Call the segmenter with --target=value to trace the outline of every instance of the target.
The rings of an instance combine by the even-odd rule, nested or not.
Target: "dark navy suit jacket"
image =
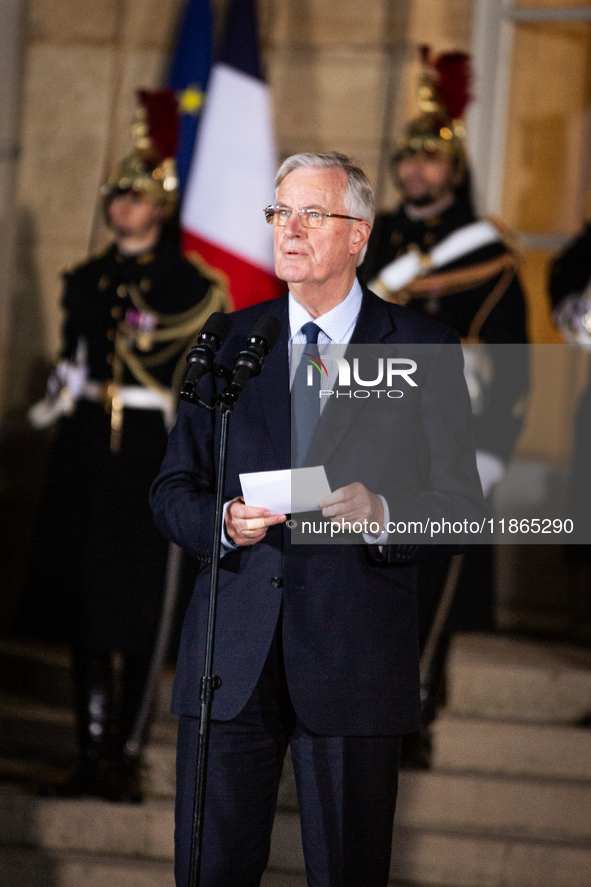
[[[388,544],[381,549],[365,544],[293,545],[286,525],[270,528],[262,542],[227,553],[221,560],[214,671],[223,681],[214,698],[213,718],[225,720],[237,715],[250,696],[264,664],[281,612],[286,677],[295,711],[309,730],[326,735],[395,735],[416,729],[419,722],[419,682],[414,547]],[[427,343],[448,354],[446,374],[424,367],[420,380],[420,397],[428,406],[428,419],[404,424],[388,439],[374,434],[376,448],[392,447],[392,462],[398,466],[386,496],[393,520],[427,512],[444,515],[460,509],[470,519],[485,514],[473,451],[464,445],[472,436],[469,398],[463,381],[461,348],[455,332],[402,307],[385,303],[366,290],[351,343]],[[291,456],[288,348],[288,297],[283,297],[234,313],[232,331],[217,358],[228,367],[259,316],[270,313],[280,319],[283,331],[261,374],[246,385],[230,419],[225,501],[241,494],[239,473],[289,468]],[[215,470],[220,416],[183,401],[151,499],[156,522],[164,535],[203,561],[210,561],[215,501]],[[201,568],[184,621],[173,696],[173,712],[198,716],[209,588],[209,568]],[[358,479],[372,489],[371,458],[361,474],[341,459],[332,465],[329,453],[324,460],[332,488]],[[307,463],[323,464],[322,437],[318,432]],[[199,384],[205,399],[213,393],[212,376]],[[324,411],[318,427],[330,427],[330,403]],[[338,422],[330,446],[338,451]],[[456,391],[450,401],[449,386]]]

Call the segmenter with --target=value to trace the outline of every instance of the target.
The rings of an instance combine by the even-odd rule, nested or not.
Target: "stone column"
[[[25,3],[21,0],[0,0],[0,20],[2,24],[0,31],[0,229],[2,233],[0,239],[0,350],[0,418],[4,412],[5,398],[6,360],[12,305],[16,216],[14,205],[19,147],[19,131],[22,84],[22,64],[24,36]]]

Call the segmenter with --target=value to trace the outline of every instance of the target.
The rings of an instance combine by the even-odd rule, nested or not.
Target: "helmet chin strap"
[[[449,208],[455,201],[455,192],[452,190],[447,190],[445,194],[437,199],[433,199],[433,195],[426,195],[425,199],[411,199],[405,198],[404,203],[405,212],[412,221],[420,221],[429,218],[442,212]]]

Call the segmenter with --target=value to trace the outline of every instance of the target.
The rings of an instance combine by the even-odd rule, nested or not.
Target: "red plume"
[[[472,97],[470,91],[471,72],[470,67],[470,56],[461,51],[442,53],[433,64],[438,75],[437,92],[441,102],[448,111],[452,120],[461,118],[468,103]]]
[[[174,91],[169,88],[157,91],[138,90],[138,97],[139,101],[146,111],[148,122],[149,133],[157,153],[161,159],[173,157],[177,154],[179,135],[179,117],[177,100]]]

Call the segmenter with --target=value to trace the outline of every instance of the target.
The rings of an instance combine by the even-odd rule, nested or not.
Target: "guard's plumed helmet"
[[[408,153],[445,154],[453,159],[457,170],[463,173],[468,169],[464,145],[465,131],[463,115],[470,98],[470,56],[462,52],[445,52],[434,59],[429,46],[420,46],[422,71],[419,81],[418,95],[420,115],[409,123],[397,143],[395,152],[391,159],[394,166]]]
[[[179,121],[177,98],[172,90],[149,91],[141,90],[137,93],[139,106],[131,124],[131,134],[136,149],[115,167],[102,189],[106,203],[117,194],[132,190],[143,194],[155,201],[172,208],[176,205],[178,198],[178,181],[175,157],[178,145]]]

